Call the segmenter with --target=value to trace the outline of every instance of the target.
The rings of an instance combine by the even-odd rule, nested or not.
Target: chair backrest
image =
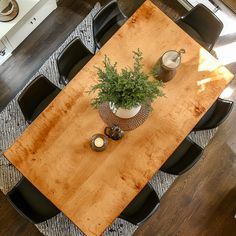
[[[18,103],[25,118],[27,122],[31,123],[32,121],[32,116],[37,106],[46,98],[58,88],[44,76],[40,75],[37,77],[30,83],[27,86],[20,95],[18,99]]]
[[[116,0],[113,0],[106,5],[94,16],[93,21],[93,31],[95,39],[96,42],[98,43],[102,37],[107,31],[110,27],[114,25],[116,22],[120,20],[120,18],[126,18],[126,16],[122,13]]]
[[[211,107],[204,115],[194,128],[193,131],[203,130],[212,129],[217,127],[223,123],[226,120],[233,108],[234,103],[231,101],[219,98],[218,98],[214,104]]]
[[[123,219],[133,224],[138,225],[142,223],[148,219],[157,209],[159,207],[160,201],[157,194],[150,183],[148,183],[133,200],[120,215],[119,218]]]
[[[174,152],[161,167],[160,170],[162,170],[162,171],[170,174],[179,175],[184,173],[194,166],[194,165],[200,158],[203,152],[203,149],[198,145],[190,139],[187,136],[177,148]]]
[[[60,54],[57,59],[57,63],[58,69],[60,76],[66,77],[67,79],[69,74],[75,65],[83,59],[88,56],[92,56],[93,54],[89,51],[78,37],[74,39],[73,39]],[[86,63],[85,61],[84,65]]]
[[[182,21],[183,21],[197,31],[204,41],[205,42],[212,45],[210,49],[212,49],[212,48],[219,36],[223,28],[223,24],[219,18],[205,6],[202,4],[198,4],[193,8],[183,17],[182,16]]]
[[[39,190],[37,190],[24,176],[18,183],[11,191],[7,193],[7,197],[12,206],[23,216],[33,223],[35,224],[40,223],[56,215],[60,212]]]

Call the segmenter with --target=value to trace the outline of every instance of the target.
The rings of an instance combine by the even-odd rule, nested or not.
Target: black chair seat
[[[197,131],[211,129],[215,128],[222,124],[227,118],[231,112],[233,108],[234,103],[231,101],[219,98],[216,101],[201,119],[197,124],[192,131]]]
[[[176,22],[181,28],[203,46],[206,50],[211,51],[223,28],[223,24],[218,17],[205,6],[202,4],[198,4],[190,10],[186,15],[182,17]]]
[[[72,78],[79,72],[92,57],[93,55],[85,46],[79,38],[78,37],[74,39],[73,39],[60,54],[57,59],[57,65],[60,76],[59,79],[59,83],[65,85],[67,85]]]
[[[95,47],[99,49],[105,44],[120,27],[127,19],[127,17],[122,13],[116,0],[111,0],[108,4],[101,8],[101,10],[94,16],[93,21],[93,33],[94,37]]]
[[[67,77],[66,79],[65,77],[65,81],[67,85],[68,83],[68,82],[72,80],[75,76],[84,66],[91,58],[91,55],[88,55],[83,58],[77,63],[73,66]],[[61,83],[64,84],[64,81]]]
[[[56,215],[61,212],[38,190],[25,178],[23,177],[18,183],[11,191],[7,193],[7,198],[11,204],[20,214],[26,218],[31,222],[34,224],[40,223],[51,218],[52,217],[56,216]]]
[[[125,22],[127,19],[125,18],[123,19],[122,19],[118,21],[109,28],[96,43],[97,48],[100,49],[118,30]]]
[[[61,90],[51,82],[44,76],[42,75],[37,76],[34,80],[30,82],[20,95],[18,99],[18,103],[26,121],[30,124],[49,104],[57,95]]]
[[[150,183],[148,183],[140,192],[134,199],[126,208],[120,215],[119,218],[126,220],[131,223],[137,225],[138,225],[142,223],[148,219],[157,209],[159,207],[160,201],[157,194]]]
[[[35,109],[32,115],[32,121],[36,119],[39,114],[47,107],[60,92],[61,90],[58,88],[56,89],[43,100]]]
[[[177,148],[174,152],[162,166],[160,170],[167,173],[175,175],[180,175],[184,173],[194,166],[195,164],[200,158],[203,152],[203,149],[189,138],[186,138]]]
[[[189,25],[184,22],[185,21],[180,20],[179,19],[176,23],[195,40],[203,47],[207,50],[209,51],[211,48],[211,44],[209,43],[204,42],[204,40],[198,32]]]

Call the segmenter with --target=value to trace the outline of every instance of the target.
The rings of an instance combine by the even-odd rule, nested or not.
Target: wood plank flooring
[[[42,235],[36,228],[33,224],[31,224],[24,218],[16,212],[14,208],[10,205],[3,193],[0,190],[0,236],[38,236]]]
[[[232,9],[232,12],[233,10],[236,14],[236,4],[235,0],[221,0],[231,9]]]
[[[84,18],[92,8],[96,1],[96,0],[87,1],[63,0],[59,5],[57,9],[31,34],[25,40],[13,53],[13,54],[4,64],[0,66],[0,86],[1,90],[0,95],[0,112],[9,102],[24,86],[44,62],[61,44],[66,38]]]
[[[178,179],[161,200],[161,207],[146,223],[139,228],[135,235],[152,236],[180,235],[185,236],[211,235],[228,236],[235,235],[236,229],[236,219],[233,218],[236,213],[236,133],[235,129],[236,109],[234,109],[230,117],[220,128],[217,134],[205,151],[203,159],[193,168],[187,173]],[[2,110],[7,104],[27,82],[34,73],[51,54],[64,40],[67,36],[86,15],[90,10],[97,0],[61,0],[58,9],[49,16],[17,49],[9,60],[0,67],[0,110]],[[36,236],[41,235],[34,226],[29,223],[24,219],[11,207],[2,193],[0,193],[0,236]],[[167,14],[173,19],[177,19],[181,15],[185,14],[185,9],[180,6],[177,1],[169,0],[154,0],[155,3]],[[144,0],[120,0],[119,3],[127,15],[131,15],[134,11]],[[218,41],[221,45],[236,41],[236,33],[223,37]],[[236,74],[236,61],[227,66]],[[234,80],[230,87],[234,90],[236,89],[236,83]],[[235,91],[230,99],[236,101]],[[109,0],[99,1],[104,4]]]

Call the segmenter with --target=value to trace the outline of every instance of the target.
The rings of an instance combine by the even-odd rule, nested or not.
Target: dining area
[[[87,33],[85,37],[79,37],[85,32],[80,27],[79,35],[71,35],[61,48],[54,53],[49,64],[60,75],[51,79],[53,73],[47,68],[42,66],[43,73],[37,73],[17,96],[6,110],[8,115],[4,119],[4,112],[0,114],[5,122],[1,127],[2,139],[2,148],[1,166],[8,165],[12,171],[18,170],[18,183],[11,187],[1,187],[12,207],[30,222],[37,225],[63,214],[73,226],[73,231],[62,231],[71,235],[114,235],[110,227],[117,218],[128,222],[135,227],[123,235],[132,235],[137,228],[158,212],[162,204],[162,197],[153,185],[155,176],[164,173],[174,182],[176,178],[191,170],[201,159],[207,146],[219,126],[226,121],[233,109],[234,101],[219,97],[235,76],[210,53],[220,33],[209,41],[209,37],[204,37],[198,31],[198,36],[194,38],[193,29],[188,32],[189,27],[194,26],[188,20],[200,7],[208,12],[201,4],[175,23],[151,1],[147,0],[129,17],[122,12],[117,1],[113,0],[104,6],[98,7],[91,13],[91,35]],[[199,139],[198,132],[209,132],[211,138],[203,145],[195,141]],[[17,112],[11,113],[12,104],[17,107]],[[159,184],[165,185],[163,178]],[[88,38],[94,42],[85,42]],[[12,174],[8,173],[8,178],[12,178]],[[54,224],[58,224],[59,220],[55,220]]]

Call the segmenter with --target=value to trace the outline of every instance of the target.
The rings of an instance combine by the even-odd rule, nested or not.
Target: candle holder
[[[181,62],[181,54],[185,53],[185,50],[183,49],[178,50],[180,51],[170,50],[164,53],[154,66],[152,70],[152,73],[155,78],[164,81],[162,82],[167,82],[171,80],[175,75],[176,74],[176,70],[179,66]]]
[[[100,152],[106,149],[108,142],[108,140],[106,136],[102,134],[95,134],[91,137],[90,144],[91,148],[95,151]]]
[[[122,138],[124,135],[124,131],[117,125],[113,125],[110,127],[106,127],[104,130],[105,135],[114,140],[118,140]]]

